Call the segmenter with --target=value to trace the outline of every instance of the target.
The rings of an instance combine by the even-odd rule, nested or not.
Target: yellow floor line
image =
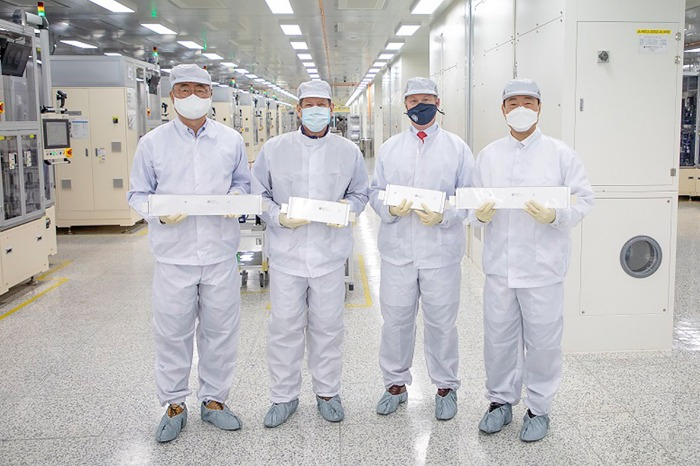
[[[48,276],[63,268],[72,263],[72,261],[68,260],[64,260],[59,264],[40,275],[36,277],[36,280],[39,281],[43,280]]]
[[[56,283],[45,290],[41,292],[29,299],[20,304],[4,314],[0,315],[0,320],[1,320],[7,317],[32,303],[44,295],[53,290],[57,288],[68,281],[68,278],[58,278]]]
[[[143,236],[147,234],[148,232],[148,227],[146,226],[140,231],[135,235],[138,236]]]
[[[348,304],[344,307],[349,308],[368,308],[372,306],[372,301],[371,294],[369,288],[367,276],[365,268],[364,260],[362,255],[358,255],[358,262],[362,283],[364,293],[365,303],[359,304]]]

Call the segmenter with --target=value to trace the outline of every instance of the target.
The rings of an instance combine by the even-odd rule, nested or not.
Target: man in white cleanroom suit
[[[271,380],[270,399],[272,405],[264,419],[264,426],[275,427],[285,422],[297,408],[301,387],[301,366],[306,344],[309,368],[318,409],[323,418],[331,422],[343,421],[344,412],[339,395],[342,363],[341,352],[344,330],[343,318],[345,289],[344,278],[345,263],[351,254],[353,241],[350,226],[330,225],[289,218],[279,208],[290,196],[349,203],[351,211],[358,215],[362,212],[367,201],[368,177],[361,153],[355,143],[329,132],[330,116],[333,108],[330,86],[323,80],[304,82],[299,86],[297,111],[302,123],[299,130],[272,138],[263,146],[253,166],[254,190],[269,201],[269,210],[262,215],[267,225],[265,243],[270,265],[270,284],[271,312],[267,324],[267,356]]]
[[[483,296],[484,310],[484,357],[487,377],[486,386],[490,406],[479,424],[479,429],[486,433],[498,432],[512,420],[512,406],[520,401],[523,381],[527,387],[525,404],[528,408],[520,434],[522,441],[538,441],[547,434],[551,405],[562,380],[563,281],[568,267],[570,252],[570,232],[593,207],[594,196],[581,161],[574,151],[561,141],[544,135],[537,126],[541,105],[540,87],[532,80],[518,79],[509,82],[503,91],[502,110],[511,133],[489,145],[478,154],[474,176],[474,187],[553,186],[569,186],[575,199],[569,208],[561,209],[548,208],[534,201],[527,201],[524,210],[494,210],[494,202],[488,202],[469,214],[472,226],[485,228],[483,258],[483,266],[486,277]]]
[[[457,414],[457,390],[460,385],[459,375],[458,334],[456,324],[459,307],[461,272],[460,264],[465,248],[465,220],[467,212],[446,207],[443,213],[433,212],[425,205],[415,206],[403,199],[399,206],[386,207],[378,194],[389,184],[442,191],[453,197],[457,188],[470,186],[474,161],[471,150],[463,140],[440,127],[435,120],[440,102],[436,83],[426,78],[410,78],[405,87],[405,105],[412,127],[390,138],[381,146],[370,191],[370,204],[381,219],[378,241],[381,263],[380,297],[383,320],[379,361],[386,390],[379,400],[377,412],[384,415],[395,412],[400,404],[407,400],[406,385],[412,382],[411,370],[414,350],[419,298],[422,303],[424,326],[424,350],[429,376],[438,389],[435,398],[435,417],[441,420],[449,420]]]
[[[240,239],[239,224],[235,216],[190,216],[179,214],[161,217],[150,217],[144,206],[150,194],[242,194],[250,192],[250,176],[242,137],[234,130],[207,118],[207,113],[211,107],[211,79],[209,73],[193,64],[175,66],[171,72],[171,97],[178,117],[146,134],[138,143],[130,179],[129,204],[148,221],[150,245],[156,259],[153,283],[153,322],[156,357],[155,377],[158,399],[168,408],[157,429],[156,440],[165,442],[175,439],[187,422],[186,396],[190,394],[188,382],[192,361],[195,327],[199,359],[199,390],[197,394],[201,405],[201,418],[224,430],[237,430],[241,428],[240,420],[225,404],[232,384],[239,338],[240,286],[236,255]]]

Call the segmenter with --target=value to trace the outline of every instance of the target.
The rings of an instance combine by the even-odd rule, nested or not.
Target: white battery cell
[[[570,187],[552,187],[505,187],[483,188],[458,188],[455,196],[450,198],[450,202],[458,209],[474,209],[478,208],[488,201],[495,201],[494,209],[523,209],[527,201],[533,200],[548,208],[567,208],[570,204]]]
[[[354,220],[354,213],[350,212],[350,205],[346,203],[319,200],[296,197],[290,197],[288,203],[281,206],[281,211],[287,214],[288,218],[293,219],[305,219],[313,222],[326,223],[345,225]]]
[[[261,215],[263,206],[261,195],[180,195],[150,194],[147,206],[148,215],[157,216],[172,215],[180,213],[191,215],[228,215],[232,214],[245,215]]]
[[[446,193],[441,191],[410,187],[405,186],[388,184],[385,189],[383,196],[380,191],[379,197],[384,201],[384,205],[391,206],[397,206],[405,199],[412,202],[411,208],[417,210],[422,210],[422,203],[424,203],[434,212],[442,213],[443,211],[446,198]]]

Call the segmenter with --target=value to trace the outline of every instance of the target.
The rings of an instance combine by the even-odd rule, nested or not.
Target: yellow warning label
[[[637,29],[637,34],[671,34],[671,30],[667,29]]]

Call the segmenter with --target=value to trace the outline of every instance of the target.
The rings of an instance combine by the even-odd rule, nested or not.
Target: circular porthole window
[[[645,278],[650,276],[657,271],[661,264],[662,258],[662,251],[658,242],[652,238],[647,236],[636,236],[627,241],[622,248],[620,254],[620,262],[623,269],[627,274],[635,278]]]

